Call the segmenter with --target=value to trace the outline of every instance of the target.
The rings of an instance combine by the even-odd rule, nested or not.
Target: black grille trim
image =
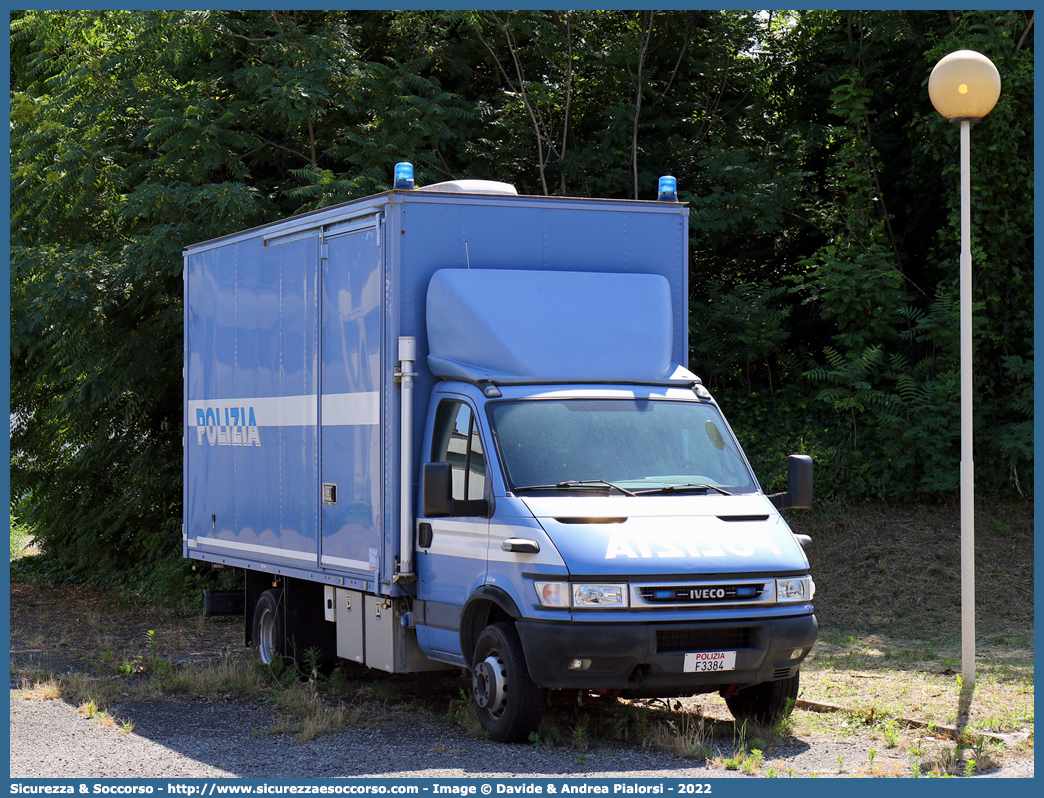
[[[726,628],[680,629],[681,630],[665,629],[657,630],[656,635],[657,652],[661,653],[730,650],[749,647],[751,627],[733,627]]]
[[[638,592],[642,600],[651,604],[703,604],[727,602],[756,602],[764,599],[765,582],[719,585],[686,585],[674,586],[647,585],[639,587]],[[739,596],[741,588],[746,592],[753,590],[751,595]],[[655,594],[671,591],[670,595],[664,596]]]

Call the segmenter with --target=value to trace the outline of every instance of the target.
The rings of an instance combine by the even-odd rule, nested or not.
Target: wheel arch
[[[459,632],[461,651],[469,669],[473,667],[473,658],[475,645],[481,632],[488,626],[499,621],[513,622],[523,616],[514,600],[503,588],[492,585],[482,585],[470,597],[463,608]]]

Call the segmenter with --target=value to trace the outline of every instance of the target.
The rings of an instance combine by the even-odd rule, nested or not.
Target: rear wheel
[[[479,721],[492,740],[499,742],[515,742],[527,740],[530,733],[537,729],[542,715],[544,692],[533,684],[526,667],[522,647],[514,626],[507,622],[498,622],[485,628],[478,638],[475,649],[472,674],[472,693]]]
[[[270,589],[263,592],[255,605],[252,632],[253,645],[261,662],[266,665],[271,665],[277,660],[286,655],[286,638],[285,609],[282,602],[282,589]]]
[[[752,720],[760,724],[773,725],[791,713],[797,697],[799,686],[799,671],[789,678],[781,680],[761,683],[738,691],[732,695],[725,697],[726,704],[736,720]]]

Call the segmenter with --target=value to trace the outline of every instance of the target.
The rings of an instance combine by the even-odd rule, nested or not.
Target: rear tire
[[[533,684],[526,667],[522,646],[513,624],[506,622],[498,622],[485,628],[480,635],[475,648],[472,673],[472,694],[479,721],[491,740],[498,742],[518,742],[528,740],[529,734],[538,728],[543,710],[544,692]]]
[[[270,589],[263,592],[255,605],[252,630],[253,647],[260,661],[267,666],[271,666],[278,660],[286,656],[287,641],[286,636],[285,609],[283,605],[281,589]]]
[[[738,691],[724,699],[731,713],[737,721],[750,720],[766,725],[774,725],[791,713],[797,697],[799,686],[799,671],[787,679],[761,683]]]

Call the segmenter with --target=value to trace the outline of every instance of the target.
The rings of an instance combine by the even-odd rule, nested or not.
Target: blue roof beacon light
[[[677,187],[677,181],[675,177],[668,175],[659,177],[658,194],[657,202],[678,202]]]
[[[413,165],[408,162],[400,162],[395,165],[394,170],[394,189],[412,189],[415,187]]]

